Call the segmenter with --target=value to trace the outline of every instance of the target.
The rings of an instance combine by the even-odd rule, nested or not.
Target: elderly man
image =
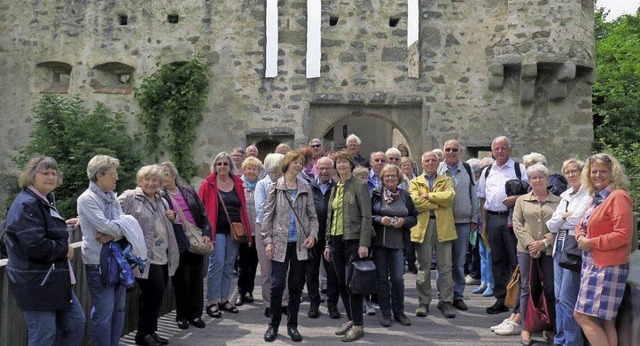
[[[508,227],[509,221],[509,209],[514,207],[516,199],[520,196],[507,196],[505,188],[505,182],[512,179],[520,179],[524,181],[528,181],[524,165],[515,161],[510,158],[511,146],[508,138],[504,136],[499,136],[492,141],[491,148],[495,162],[484,170],[478,182],[477,193],[481,200],[482,232],[486,231],[488,236],[492,253],[492,268],[494,279],[494,294],[496,298],[496,302],[485,310],[489,315],[509,311],[504,302],[506,295],[506,285],[517,263],[517,240],[512,228]]]
[[[452,243],[457,238],[452,209],[453,202],[456,195],[451,178],[437,173],[438,166],[440,161],[436,153],[430,151],[423,153],[422,160],[423,174],[413,179],[410,183],[409,192],[419,213],[417,225],[411,229],[411,239],[415,247],[418,263],[418,274],[416,280],[416,284],[419,300],[419,305],[415,313],[417,317],[427,317],[431,300],[431,282],[430,267],[432,254],[434,249],[437,257],[437,267],[439,274],[437,280],[440,301],[437,306],[446,318],[455,318],[456,312],[452,304],[454,298],[451,267],[452,263]]]
[[[386,158],[388,163],[397,166],[399,166],[401,157],[401,153],[399,149],[393,147],[388,149],[385,153]]]
[[[246,157],[258,157],[258,152],[259,154],[258,148],[254,145],[249,145],[245,150]]]
[[[360,138],[354,134],[350,134],[346,140],[346,145],[347,149],[352,155],[357,166],[367,166],[367,162],[365,158],[360,154],[359,150],[361,143]]]
[[[375,152],[371,153],[370,158],[370,166],[368,176],[368,188],[370,193],[374,188],[380,184],[379,175],[383,168],[387,162],[386,156],[384,152],[378,151],[380,152]]]
[[[317,160],[324,156],[323,150],[323,146],[321,140],[317,138],[313,138],[309,143],[309,147],[311,147],[313,151],[313,155],[316,160]]]
[[[466,162],[460,161],[462,150],[457,140],[452,139],[445,142],[443,150],[445,159],[438,167],[438,174],[450,177],[453,182],[453,187],[456,194],[453,205],[453,213],[455,224],[457,239],[453,241],[452,248],[452,273],[454,297],[453,306],[459,310],[466,311],[468,308],[463,299],[463,295],[466,284],[465,282],[464,267],[466,259],[467,246],[469,242],[470,233],[475,231],[479,214],[479,208],[477,202],[477,195],[475,187],[475,179],[471,168]]]
[[[310,306],[308,317],[316,319],[319,315],[319,307],[321,300],[319,289],[319,280],[320,260],[325,247],[326,237],[326,232],[327,210],[331,190],[336,182],[332,179],[333,173],[333,161],[326,157],[321,157],[317,162],[317,173],[316,178],[312,180],[311,185],[315,207],[319,223],[318,240],[313,248],[313,257],[308,261],[306,270],[307,290],[309,294]],[[339,297],[337,276],[333,264],[323,259],[327,277],[327,304],[329,315],[332,319],[339,319],[341,316],[337,308],[338,298]]]

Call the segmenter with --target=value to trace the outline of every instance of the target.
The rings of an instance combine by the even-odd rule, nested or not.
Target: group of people
[[[447,318],[455,318],[457,310],[468,310],[463,294],[469,278],[467,252],[473,243],[482,281],[472,292],[497,298],[486,313],[495,314],[509,311],[505,304],[507,282],[518,265],[521,275],[519,298],[508,319],[490,329],[500,335],[521,334],[522,344],[530,345],[532,330],[525,324],[532,280],[539,280],[556,326],[544,334],[556,345],[581,345],[585,338],[594,345],[617,345],[615,321],[628,273],[632,220],[628,181],[618,161],[609,154],[595,154],[586,160],[568,159],[561,168],[569,188],[558,197],[549,191],[549,173],[544,156],[533,152],[518,163],[510,157],[511,146],[508,137],[498,137],[491,142],[492,159],[461,161],[463,149],[455,138],[445,142],[442,150],[424,152],[418,168],[405,145],[370,154],[368,161],[360,153],[361,140],[353,134],[346,138],[346,151],[324,152],[319,138],[294,151],[284,144],[260,162],[255,145],[217,154],[198,192],[180,181],[176,167],[170,162],[139,168],[136,187],[116,196],[118,159],[98,154],[87,165],[89,187],[78,199],[78,219],[65,220],[57,213],[51,193],[63,180],[54,158],[41,156],[30,160],[20,178],[22,190],[9,209],[7,223],[8,276],[12,292],[27,321],[30,344],[78,344],[83,336],[85,317],[72,289],[76,281],[70,262],[74,254],[68,242],[68,227],[80,226],[83,236],[82,254],[91,298],[91,338],[94,345],[118,345],[124,321],[126,284],[105,281],[105,249],[126,248],[146,259],[146,265],[132,268],[139,287],[138,327],[135,342],[141,345],[164,345],[169,342],[157,334],[158,307],[170,278],[176,295],[176,321],[178,328],[206,328],[201,313],[220,319],[224,313],[239,313],[238,305],[254,302],[254,281],[260,264],[262,297],[269,323],[263,339],[268,342],[276,340],[283,315],[287,315],[287,333],[294,343],[304,339],[298,330],[298,314],[305,284],[310,302],[308,316],[317,319],[321,300],[321,267],[326,277],[327,309],[331,318],[342,318],[337,303],[341,299],[348,320],[334,332],[347,343],[363,337],[365,302],[372,298],[352,291],[353,262],[370,258],[376,265],[376,294],[383,326],[412,325],[404,310],[404,269],[415,273],[418,302],[415,317],[427,317],[433,295],[438,297],[437,309]],[[210,249],[206,271],[206,298],[203,291],[204,255],[181,250],[176,235],[190,224],[201,228],[203,241]],[[571,237],[583,253],[581,271],[560,268],[560,255]],[[528,182],[531,190],[512,193],[508,185],[510,181]],[[238,296],[230,301],[234,270],[237,264]],[[432,293],[431,278],[432,265],[437,271],[437,296]],[[533,267],[539,275],[528,275]]]

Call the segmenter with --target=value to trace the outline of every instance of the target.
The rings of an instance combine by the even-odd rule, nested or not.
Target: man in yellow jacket
[[[438,307],[446,318],[455,318],[456,312],[452,304],[454,296],[452,278],[452,243],[457,237],[452,209],[455,193],[451,179],[446,176],[436,174],[439,163],[438,155],[430,151],[424,153],[422,157],[422,166],[425,173],[410,181],[409,192],[419,213],[417,225],[411,229],[411,240],[414,244],[419,267],[416,283],[419,299],[419,305],[415,313],[418,318],[427,316],[431,299],[431,280],[430,265],[434,248],[437,258],[437,267],[439,274],[437,281],[437,286],[439,290],[439,300]]]

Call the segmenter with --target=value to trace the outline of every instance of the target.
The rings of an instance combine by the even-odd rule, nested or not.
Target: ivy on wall
[[[188,180],[195,175],[196,169],[191,149],[192,145],[196,138],[196,128],[203,118],[202,111],[205,105],[209,84],[206,65],[201,57],[196,56],[187,62],[158,65],[158,71],[152,75],[144,79],[139,86],[135,88],[135,97],[139,102],[141,111],[138,115],[139,121],[144,126],[145,148],[148,154],[152,155],[157,154],[161,143],[166,145],[170,157],[180,172],[182,177]],[[160,136],[160,130],[166,132],[166,136]]]

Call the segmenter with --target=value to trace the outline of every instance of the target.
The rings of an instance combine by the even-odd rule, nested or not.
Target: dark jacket
[[[371,239],[373,232],[371,221],[371,201],[367,184],[361,181],[357,177],[353,176],[344,183],[343,207],[343,240],[359,240],[359,246],[364,246],[369,247],[371,243]],[[328,244],[332,245],[330,234],[332,214],[331,207],[327,208],[327,234]],[[331,205],[337,189],[337,184],[331,190],[329,202],[329,206]]]
[[[331,191],[335,183],[331,179],[331,183],[327,190],[325,194],[323,194],[321,189],[318,185],[316,180],[312,180],[311,185],[315,208],[317,215],[319,224],[318,239],[325,239],[327,222],[327,209]]]
[[[188,185],[177,185],[180,192],[187,204],[189,210],[191,214],[196,222],[196,226],[200,228],[202,231],[203,236],[208,236],[211,240],[212,236],[212,232],[211,225],[207,216],[206,211],[202,202],[195,191],[194,188]],[[176,207],[172,205],[172,209]]]
[[[397,248],[404,248],[403,233],[408,232],[417,224],[417,217],[418,213],[414,203],[408,191],[400,189],[400,200],[407,207],[408,215],[404,217],[404,223],[402,229],[397,229],[393,227],[386,227],[381,224],[381,218],[384,216],[390,216],[381,214],[382,202],[382,197],[381,186],[379,186],[372,191],[372,196],[371,200],[372,206],[372,219],[375,235],[373,242],[373,246]],[[392,244],[396,244],[398,246],[393,246]]]
[[[65,221],[51,204],[44,201],[29,189],[25,187],[18,195],[10,207],[7,217],[7,233],[4,239],[8,254],[7,274],[10,291],[16,300],[18,307],[23,310],[56,310],[68,306],[71,299],[71,292],[72,288],[67,254],[69,248],[67,227]],[[53,201],[53,195],[48,194],[49,202]]]

